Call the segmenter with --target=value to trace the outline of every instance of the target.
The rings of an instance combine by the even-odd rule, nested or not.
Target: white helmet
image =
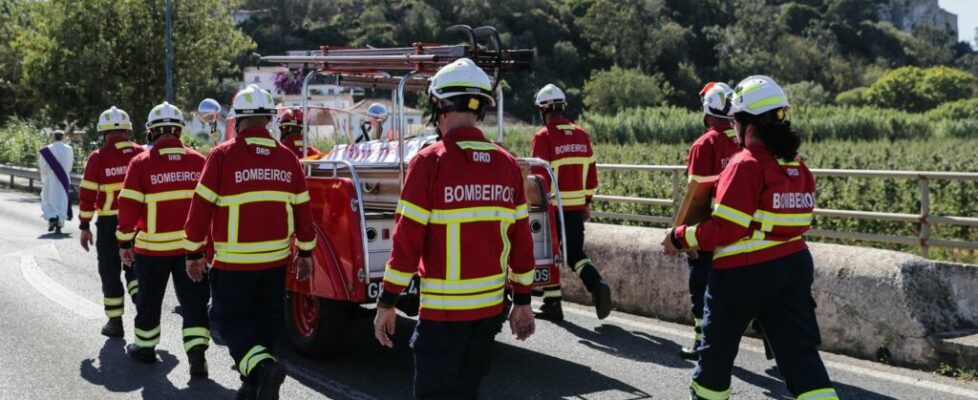
[[[539,107],[544,107],[556,104],[566,103],[566,96],[558,87],[552,84],[547,84],[535,95],[535,104]]]
[[[460,95],[475,95],[487,98],[490,104],[494,104],[494,98],[492,94],[492,83],[488,75],[471,60],[467,58],[461,58],[441,68],[430,80],[428,91],[429,95],[441,100]]]
[[[97,131],[102,132],[116,130],[126,130],[130,131],[133,129],[131,120],[128,114],[124,111],[113,106],[111,108],[101,113],[97,126]]]
[[[272,95],[255,84],[252,84],[237,93],[232,102],[232,107],[235,117],[240,118],[254,116],[265,116],[274,117],[276,114],[276,109]]]
[[[730,119],[729,113],[734,92],[728,85],[722,82],[709,82],[700,92],[701,100],[703,107],[704,114],[725,119]]]
[[[185,125],[183,114],[181,110],[167,102],[163,102],[152,109],[149,113],[147,118],[146,127],[148,129],[167,126],[183,128]]]
[[[388,110],[386,106],[380,103],[373,103],[366,109],[366,115],[373,118],[386,119],[388,115]]]
[[[740,112],[744,112],[754,115],[760,115],[772,110],[785,108],[789,107],[787,96],[782,88],[771,77],[760,75],[756,75],[747,78],[740,82],[734,90],[734,94],[731,105],[730,115]]]

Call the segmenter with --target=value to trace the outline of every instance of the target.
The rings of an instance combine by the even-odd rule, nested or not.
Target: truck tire
[[[326,299],[307,294],[288,291],[286,298],[286,306],[287,331],[291,342],[299,355],[312,359],[321,359],[326,358],[340,350],[348,337],[348,328],[352,318],[353,304],[348,302]]]

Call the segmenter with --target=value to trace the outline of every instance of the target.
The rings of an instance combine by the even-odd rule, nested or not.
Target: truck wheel
[[[321,298],[308,294],[289,291],[287,295],[286,304],[287,329],[291,342],[301,356],[313,359],[320,359],[328,357],[338,351],[342,346],[347,336],[348,327],[351,320],[352,303]]]

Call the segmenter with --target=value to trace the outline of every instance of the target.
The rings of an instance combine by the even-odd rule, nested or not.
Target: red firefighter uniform
[[[303,158],[303,140],[301,135],[291,135],[283,137],[282,142],[296,157]],[[306,145],[305,157],[320,157],[323,153],[318,148],[312,145]]]
[[[300,254],[309,254],[315,248],[316,241],[305,178],[297,159],[285,146],[271,138],[270,133],[262,126],[239,131],[234,138],[213,148],[208,156],[200,181],[196,188],[185,227],[185,247],[191,254],[187,257],[199,257],[207,238],[212,239],[214,246],[213,268],[209,275],[213,297],[212,322],[217,325],[242,375],[246,377],[263,361],[276,359],[272,356],[278,332],[284,322],[283,308],[285,267],[291,254],[290,246],[293,236]]]
[[[97,230],[96,245],[100,278],[102,283],[103,299],[106,315],[111,318],[122,316],[124,307],[124,294],[127,289],[134,300],[138,289],[138,282],[131,268],[125,270],[126,289],[122,285],[119,276],[122,271],[122,263],[116,238],[118,207],[117,197],[122,188],[130,160],[144,151],[142,147],[134,144],[123,137],[116,136],[108,139],[104,145],[90,154],[87,160],[79,195],[79,216],[83,226],[87,224],[98,214],[96,224]]]
[[[323,154],[319,149],[311,145],[305,145],[305,156],[303,151],[304,147],[304,142],[302,133],[304,120],[303,112],[298,108],[287,108],[279,115],[279,126],[281,134],[281,141],[297,158],[310,157],[317,158]]]
[[[587,134],[583,129],[565,119],[555,119],[544,128],[540,129],[534,136],[532,142],[532,156],[539,158],[549,163],[556,176],[563,206],[565,211],[572,211],[583,210],[590,201],[598,184],[597,171],[591,143]],[[534,170],[550,183],[548,174],[540,169]]]
[[[732,157],[742,150],[736,142],[736,132],[729,123],[724,122],[720,125],[711,127],[693,143],[690,148],[687,160],[687,173],[690,181],[697,178],[718,175],[727,165]]]
[[[460,128],[452,131],[441,141],[423,150],[412,160],[397,208],[393,250],[384,277],[382,300],[391,305],[417,272],[420,277],[420,319],[434,321],[470,321],[500,316],[504,308],[504,290],[508,280],[513,290],[515,304],[529,304],[529,294],[533,282],[534,260],[522,175],[514,158],[506,151],[487,141],[477,128]]]
[[[721,173],[718,183],[716,202],[712,217],[697,225],[676,227],[675,236],[686,246],[714,252],[713,269],[725,269],[760,263],[788,255],[808,248],[801,236],[810,229],[815,196],[815,181],[809,169],[800,161],[788,162],[778,161],[767,152],[762,144],[756,143],[750,145],[732,159],[730,166]],[[732,178],[738,170],[736,183]]]
[[[209,288],[206,282],[195,283],[190,280],[185,271],[184,224],[205,160],[201,154],[184,146],[178,138],[157,139],[152,149],[132,159],[119,200],[119,224],[117,234],[121,247],[126,248],[135,240],[137,274],[142,285],[142,292],[137,303],[137,314],[135,322],[136,346],[140,348],[152,348],[159,344],[161,307],[168,281],[171,275],[182,308],[184,345],[187,352],[199,346],[206,349],[210,340],[207,306],[209,295]]]

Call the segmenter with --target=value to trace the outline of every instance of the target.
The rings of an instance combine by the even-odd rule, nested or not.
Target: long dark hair
[[[769,152],[777,158],[787,161],[795,161],[802,141],[801,136],[792,130],[790,121],[784,118],[785,109],[775,109],[759,115],[754,115],[744,112],[735,113],[734,118],[743,126],[753,125],[755,129],[754,134],[765,146]]]

